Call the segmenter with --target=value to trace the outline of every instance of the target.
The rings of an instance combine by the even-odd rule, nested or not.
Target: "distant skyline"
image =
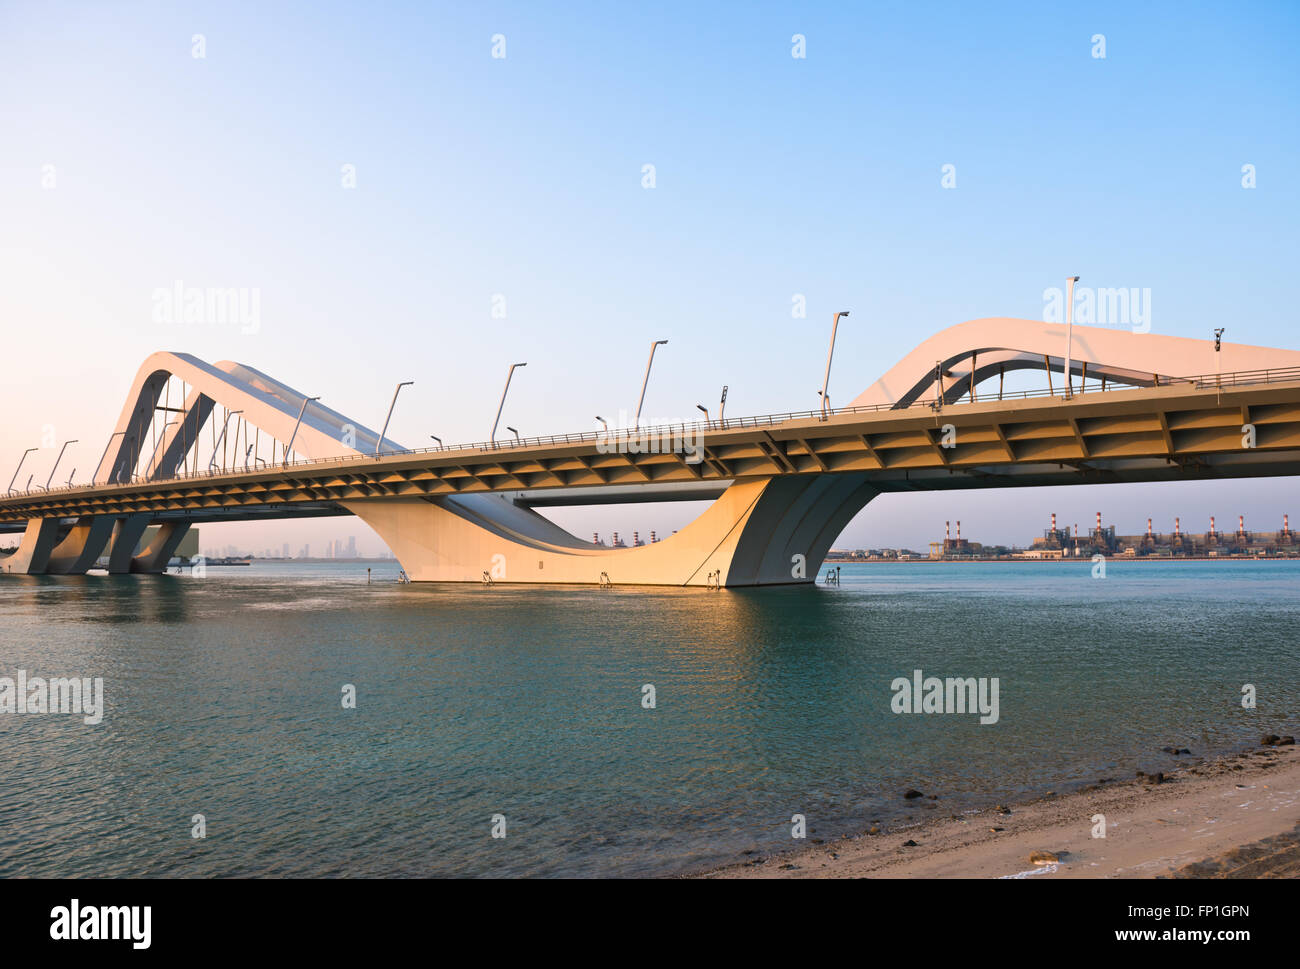
[[[202,3],[69,6],[19,2],[0,5],[0,116],[0,312],[6,340],[0,466],[6,484],[24,450],[50,440],[23,469],[44,480],[63,440],[76,439],[59,469],[84,480],[99,459],[137,367],[157,348],[243,362],[378,428],[397,381],[408,380],[388,434],[408,447],[486,439],[509,363],[523,360],[501,420],[526,435],[597,429],[594,416],[633,412],[650,341],[664,339],[646,395],[646,415],[690,422],[728,386],[728,416],[816,408],[833,311],[844,309],[830,383],[832,402],[847,403],[925,337],[965,319],[1002,315],[1043,319],[1068,274],[1086,288],[1136,290],[1149,332],[1204,338],[1221,325],[1228,341],[1300,349],[1289,284],[1297,265],[1300,7],[1286,2],[1217,10],[1170,3],[1051,9],[1027,2],[989,10],[955,3],[895,7],[659,4],[648,8],[491,3],[472,6]],[[924,548],[957,518],[972,542],[1029,542],[1049,521],[1091,523],[1098,509],[1123,532],[1208,525],[1209,516],[1267,531],[1300,507],[1293,478],[881,496],[854,519],[836,546]],[[380,540],[355,518],[201,526],[201,546],[290,549],[356,534],[360,554],[378,554]],[[697,504],[558,509],[549,515],[582,538],[678,529],[699,511]],[[176,290],[236,290],[238,314],[188,323]]]

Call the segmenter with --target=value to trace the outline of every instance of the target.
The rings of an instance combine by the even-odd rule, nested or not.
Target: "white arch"
[[[943,363],[946,399],[954,400],[968,391],[973,373],[976,384],[1004,370],[1048,368],[1061,374],[1067,347],[1067,326],[1037,321],[1000,317],[973,320],[950,327],[927,339],[851,402],[851,406],[909,405],[933,387],[937,360]],[[1216,365],[1213,341],[1157,334],[1074,325],[1071,374],[1080,375],[1086,363],[1088,376],[1141,386],[1151,386],[1157,373],[1162,378],[1214,374]],[[1222,372],[1300,367],[1300,352],[1224,342],[1220,355]]]
[[[308,405],[294,434],[305,395],[251,367],[230,361],[209,364],[189,354],[160,351],[149,356],[139,369],[126,398],[114,435],[93,480],[100,483],[126,481],[140,454],[140,448],[165,385],[172,375],[184,381],[190,387],[181,420],[166,432],[157,450],[148,474],[149,479],[170,477],[218,402],[229,411],[242,410],[244,419],[285,444],[293,437],[293,452],[303,457],[315,458],[374,452],[378,433],[316,401]],[[389,438],[384,439],[383,450],[402,450],[401,446]],[[352,447],[344,443],[349,425],[355,442]]]

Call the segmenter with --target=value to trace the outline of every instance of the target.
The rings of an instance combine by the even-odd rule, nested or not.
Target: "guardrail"
[[[71,492],[89,488],[138,487],[244,474],[261,475],[277,470],[287,472],[293,469],[334,464],[350,464],[362,459],[425,454],[483,454],[563,444],[583,444],[643,437],[658,437],[773,426],[797,420],[823,419],[820,409],[649,427],[580,432],[517,439],[513,442],[478,442],[470,444],[383,451],[373,455],[355,453],[329,457],[303,459],[251,469],[218,469],[197,471],[140,481],[76,485],[9,493],[0,499]],[[1153,374],[1157,387],[1185,384],[1196,390],[1237,387],[1300,380],[1300,366],[1180,377]],[[839,416],[921,408],[935,410],[964,401],[947,400],[940,404],[937,395],[904,404],[884,404],[828,408],[826,416]],[[1003,393],[982,398],[977,394],[965,403],[1053,397],[1064,397],[1062,388],[1049,388]],[[1096,394],[1135,389],[1133,384],[1113,384],[1110,388],[1079,391],[1071,395],[1074,400]]]

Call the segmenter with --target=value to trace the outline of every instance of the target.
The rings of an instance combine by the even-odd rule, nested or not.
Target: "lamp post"
[[[659,345],[666,345],[668,340],[653,341],[644,377],[634,423],[634,429],[639,429],[639,419],[641,412],[649,376],[656,350]]]
[[[495,446],[495,434],[513,374],[516,368],[526,366],[526,362],[512,364],[509,369],[506,383],[505,383],[492,429],[489,443]]]
[[[725,427],[725,407],[728,391],[728,386],[724,385],[721,392],[720,407],[720,415],[719,417],[720,427]]]
[[[436,441],[439,449],[443,449],[443,442],[441,438],[435,435],[429,435],[431,439]]]
[[[516,440],[516,444],[519,445],[520,444],[519,433],[514,427],[507,426],[507,430],[511,431],[514,435]]]
[[[1226,328],[1225,327],[1214,328],[1216,369],[1216,402],[1221,402],[1221,338]]]
[[[125,434],[125,431],[115,431],[110,437],[100,461],[98,467],[102,467],[104,461],[114,438]],[[110,481],[113,475],[110,469]]]
[[[829,394],[822,391],[818,391],[818,395],[822,398],[821,413],[821,417],[824,421],[829,414],[833,417],[833,411],[830,407],[829,402]]]
[[[696,407],[704,413],[706,422],[706,427],[711,427],[711,421],[708,409],[701,404],[697,403]]]
[[[835,313],[834,317],[823,386],[821,393],[822,399],[822,408],[821,419],[826,420],[826,409],[828,385],[838,325],[838,321],[841,316],[848,316],[850,311],[840,311]]]
[[[19,471],[25,461],[26,456],[39,448],[29,448],[24,453],[16,469],[12,478],[8,489],[8,493],[13,493],[13,484],[17,477]]]
[[[290,453],[292,453],[292,447],[305,412],[307,405],[311,402],[321,400],[320,396],[304,398],[295,426],[294,430],[288,443],[285,447],[282,464],[282,467],[287,467]]]
[[[150,461],[146,469],[146,479],[151,479],[157,454],[157,450],[165,443],[167,429],[178,422],[173,420],[167,422],[162,429],[159,439],[151,455]]]
[[[1067,325],[1067,344],[1064,363],[1065,393],[1065,398],[1069,400],[1072,396],[1072,319],[1074,287],[1080,276],[1067,277],[1066,321]]]
[[[64,443],[47,479],[47,484],[44,489],[48,491],[56,469],[68,445],[72,443],[79,443],[74,439]]]
[[[242,409],[234,411],[227,411],[221,433],[213,446],[213,451],[209,466],[210,472],[216,463],[217,454],[217,450],[224,442],[230,418],[233,416],[244,413]]]
[[[403,386],[413,385],[413,381],[406,381],[398,384],[395,390],[382,430],[376,443],[375,456],[379,456],[382,445],[398,395]]]

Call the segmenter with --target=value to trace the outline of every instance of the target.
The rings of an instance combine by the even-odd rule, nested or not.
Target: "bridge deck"
[[[586,490],[593,502],[710,498],[738,479],[864,471],[881,492],[1093,482],[1300,474],[1300,378],[1215,388],[1202,382],[1078,394],[1073,398],[1047,397],[955,403],[837,414],[830,417],[753,418],[643,430],[650,440],[678,448],[664,454],[659,446],[632,453],[614,432],[606,444],[588,434],[527,443],[317,460],[244,472],[217,472],[125,484],[81,486],[0,497],[0,530],[21,529],[28,519],[150,513],[158,520],[206,521],[347,514],[340,501],[526,491],[521,504],[581,504]],[[1245,445],[1242,427],[1254,425],[1254,446]],[[701,446],[698,464],[688,459],[693,444]]]

